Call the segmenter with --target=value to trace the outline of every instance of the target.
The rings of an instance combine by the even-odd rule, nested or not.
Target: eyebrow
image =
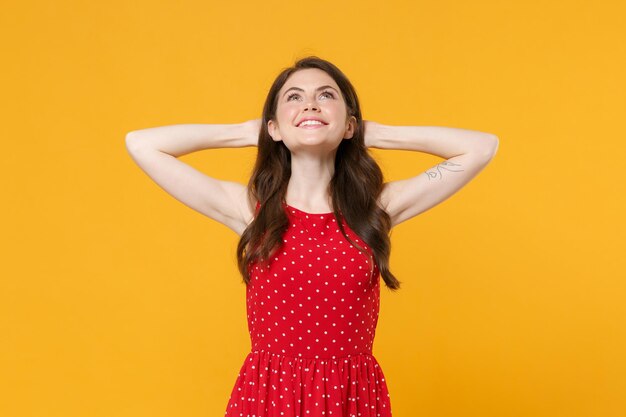
[[[319,91],[328,88],[330,88],[334,90],[338,93],[336,89],[333,87],[329,85],[325,85],[317,88],[316,91]],[[283,93],[283,98],[285,94],[291,90],[305,91],[301,88],[297,87],[291,87]]]

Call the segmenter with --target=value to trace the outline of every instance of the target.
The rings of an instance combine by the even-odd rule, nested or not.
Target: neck
[[[291,174],[285,198],[288,204],[293,203],[299,207],[326,210],[332,206],[329,190],[329,185],[334,173],[335,154],[333,153],[323,157],[316,155],[297,154],[292,153],[291,162]]]

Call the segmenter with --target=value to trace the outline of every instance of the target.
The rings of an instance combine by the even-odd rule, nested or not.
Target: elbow
[[[126,134],[125,139],[125,144],[126,148],[129,152],[136,148],[138,140],[138,138],[135,131],[131,131]]]
[[[485,138],[483,145],[480,148],[479,153],[488,161],[494,157],[497,152],[499,145],[499,139],[496,135],[490,134]]]
[[[487,154],[489,155],[490,159],[494,157],[498,150],[499,144],[499,137],[494,134],[490,134],[487,149]]]
[[[131,131],[127,133],[125,137],[125,141],[128,143],[132,138],[136,137],[136,131]]]
[[[493,142],[491,150],[491,158],[493,158],[497,152],[498,151],[499,143],[499,138],[495,135],[493,135]]]

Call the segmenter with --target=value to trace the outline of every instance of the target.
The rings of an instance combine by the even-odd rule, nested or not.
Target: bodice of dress
[[[265,265],[252,264],[249,284],[246,290],[247,320],[253,351],[264,351],[299,358],[338,358],[362,353],[371,354],[379,314],[380,280],[378,268],[373,259],[371,248],[353,232],[344,220],[343,225],[347,235],[367,250],[365,254],[352,245],[342,234],[333,213],[308,213],[283,203],[289,219],[289,226],[283,237],[283,245]]]

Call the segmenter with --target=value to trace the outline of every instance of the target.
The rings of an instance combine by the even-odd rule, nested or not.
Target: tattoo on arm
[[[434,166],[436,167],[431,168],[425,172],[429,179],[439,177],[441,180],[442,176],[441,169],[443,169],[454,172],[460,172],[464,170],[460,169],[456,169],[452,167],[460,167],[460,164],[448,161],[444,161]]]

